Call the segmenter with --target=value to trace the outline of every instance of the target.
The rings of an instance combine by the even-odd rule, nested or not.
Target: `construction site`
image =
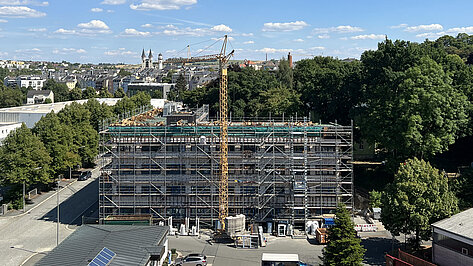
[[[200,227],[219,228],[219,213],[221,145],[219,121],[210,119],[207,105],[194,110],[188,110],[173,102],[167,102],[163,109],[155,109],[112,123],[105,123],[100,133],[101,150],[110,163],[103,166],[100,179],[99,198],[99,214],[102,221],[108,217],[120,215],[149,215],[155,224],[172,218],[174,223],[200,223]],[[353,175],[352,162],[353,125],[344,126],[333,123],[326,124],[314,123],[303,117],[257,119],[252,121],[228,119],[228,186],[226,190],[228,199],[228,216],[245,215],[247,224],[263,225],[269,231],[280,223],[296,228],[304,229],[307,222],[320,220],[325,215],[333,213],[339,202],[345,204],[349,209],[353,209]]]

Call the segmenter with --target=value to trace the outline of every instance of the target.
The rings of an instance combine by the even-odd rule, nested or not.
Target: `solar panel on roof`
[[[104,266],[108,265],[115,256],[117,254],[105,247],[96,255],[96,257],[87,265],[90,266]]]

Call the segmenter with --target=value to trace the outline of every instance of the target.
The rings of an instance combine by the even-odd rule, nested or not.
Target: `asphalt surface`
[[[30,264],[29,260],[34,257],[41,257],[56,246],[57,210],[57,200],[56,193],[50,191],[50,196],[42,199],[41,203],[36,204],[24,214],[13,216],[0,217],[0,265],[17,265]],[[98,209],[98,181],[97,177],[100,171],[94,170],[91,179],[84,181],[77,181],[72,183],[68,186],[61,189],[59,193],[60,203],[59,208],[60,212],[59,243],[68,236],[81,224],[83,215],[88,216],[94,215]]]
[[[200,239],[196,237],[188,236],[169,236],[169,249],[175,248],[182,256],[192,253],[200,253],[207,256],[208,266],[230,265],[235,266],[243,265],[248,266],[257,266],[261,265],[262,253],[273,253],[298,254],[301,261],[314,265],[319,265],[322,261],[318,258],[322,253],[323,245],[317,245],[313,239],[292,239],[289,237],[276,237],[272,236],[268,237],[267,246],[256,249],[249,249],[235,248],[233,244],[229,244],[211,243],[208,236],[203,235]]]

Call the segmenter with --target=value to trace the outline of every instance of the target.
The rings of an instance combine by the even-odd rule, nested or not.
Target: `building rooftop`
[[[71,104],[72,102],[76,102],[82,104],[86,103],[89,100],[75,100],[77,101],[72,101],[60,102],[48,104],[42,104],[28,105],[6,108],[1,108],[0,113],[50,113],[52,110],[56,113],[60,111],[67,105]],[[116,104],[117,101],[122,98],[95,98],[100,103],[105,103],[112,106]]]
[[[473,208],[469,209],[454,215],[449,218],[444,219],[431,225],[434,227],[463,237],[473,239],[473,223],[472,219],[473,215]]]
[[[46,265],[86,265],[105,247],[117,254],[108,265],[146,265],[151,255],[161,255],[162,250],[162,245],[168,232],[168,227],[160,226],[142,226],[120,225],[83,225],[70,235],[53,250],[36,264],[37,266]]]
[[[48,96],[51,92],[51,90],[28,90],[27,94],[27,98],[33,97],[35,95],[41,95]]]

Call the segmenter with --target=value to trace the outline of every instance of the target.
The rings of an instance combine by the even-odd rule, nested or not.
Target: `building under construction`
[[[111,215],[130,215],[151,214],[156,222],[172,216],[175,221],[199,218],[201,225],[214,226],[218,220],[219,200],[219,124],[209,119],[207,105],[192,112],[179,111],[174,104],[167,104],[163,111],[157,109],[113,123],[106,123],[101,131],[101,146],[107,157],[112,158],[111,163],[103,166],[100,181],[99,202],[100,216],[102,220]],[[340,201],[349,208],[353,207],[352,127],[335,124],[315,124],[304,118],[288,118],[259,121],[230,121],[228,125],[228,212],[230,216],[244,214],[248,222],[264,223],[269,222],[286,223],[301,227],[308,221],[332,212]]]

